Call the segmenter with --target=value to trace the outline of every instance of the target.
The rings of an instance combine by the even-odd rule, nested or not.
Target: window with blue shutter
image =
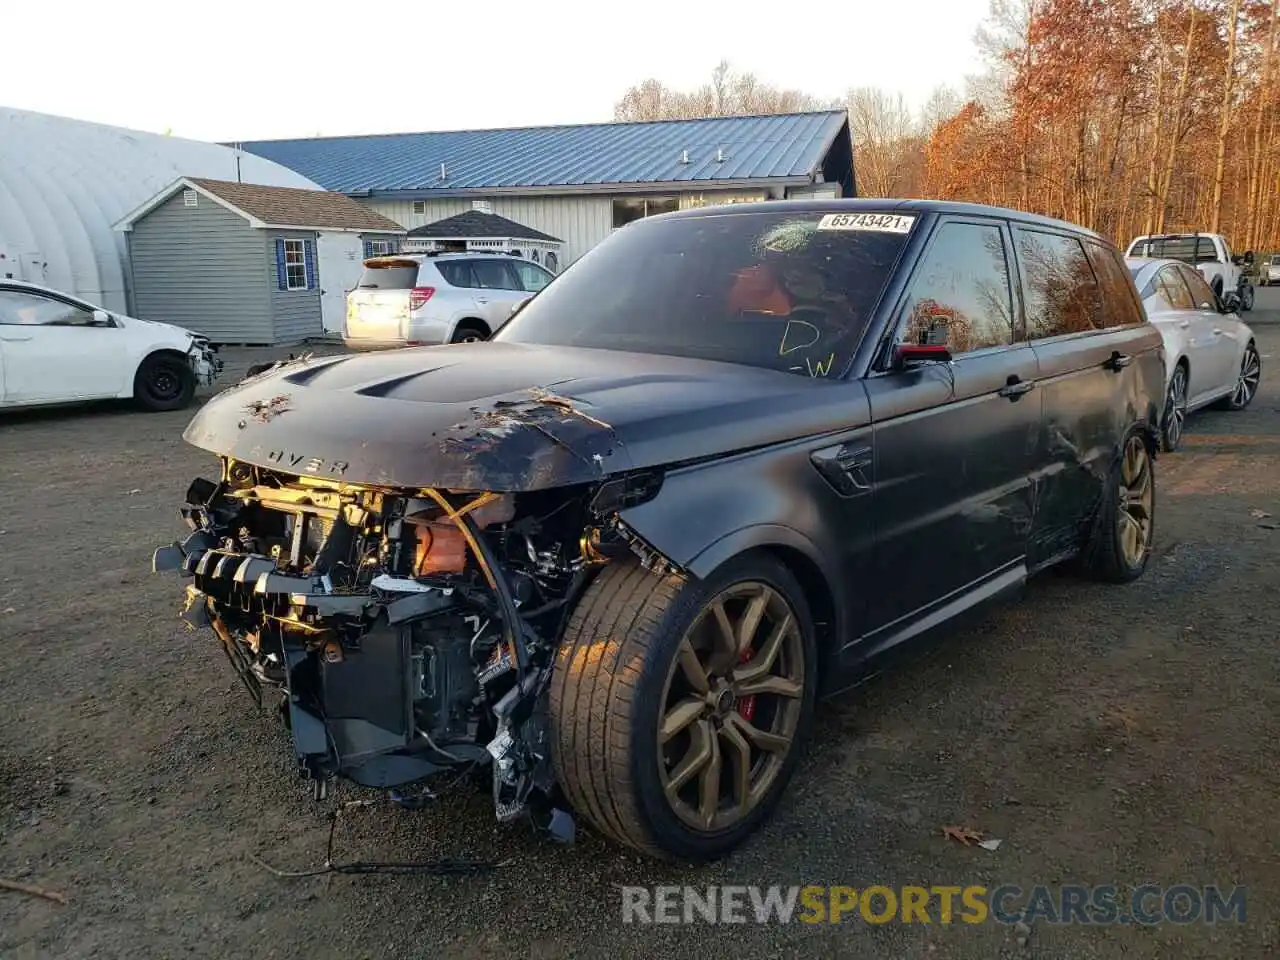
[[[313,289],[315,276],[314,256],[310,240],[287,238],[277,240],[278,266],[284,277],[283,282],[278,285],[281,290],[296,291]]]
[[[318,285],[318,281],[314,253],[314,245],[312,240],[304,240],[306,284],[306,289],[310,290],[315,289]]]
[[[275,248],[277,284],[278,289],[283,291],[288,289],[287,275],[285,259],[285,241],[282,239],[275,239]]]
[[[373,255],[373,242],[370,240],[365,240],[363,245],[364,249],[364,258],[369,260]]]

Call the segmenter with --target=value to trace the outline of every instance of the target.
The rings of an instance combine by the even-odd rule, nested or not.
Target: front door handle
[[[1182,329],[1186,329],[1190,327],[1190,320],[1184,320],[1179,323],[1179,327]]]
[[[29,341],[33,339],[32,335],[21,336],[13,335],[0,334],[0,339],[9,342],[22,342]]]
[[[1015,401],[1035,388],[1035,381],[1024,381],[1016,375],[1010,375],[1005,386],[998,391],[1000,396]]]
[[[1111,371],[1117,372],[1130,365],[1133,361],[1133,357],[1116,351],[1103,363],[1103,367]]]
[[[1221,328],[1215,327],[1212,332],[1216,336],[1222,335],[1222,331]]]

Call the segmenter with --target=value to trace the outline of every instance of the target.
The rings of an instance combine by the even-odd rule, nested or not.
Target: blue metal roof
[[[657,183],[707,184],[768,178],[807,179],[821,168],[825,156],[842,131],[847,138],[847,117],[844,110],[777,115],[684,120],[336,137],[246,142],[241,144],[244,150],[288,167],[330,190],[345,193],[413,193],[429,196],[458,192],[492,190],[509,191]]]

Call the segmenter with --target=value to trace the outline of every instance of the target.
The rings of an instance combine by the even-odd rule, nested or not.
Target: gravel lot
[[[294,778],[288,741],[271,718],[258,717],[209,634],[187,634],[177,619],[181,581],[149,573],[150,551],[182,530],[175,509],[188,482],[213,462],[178,439],[190,414],[146,415],[122,408],[34,413],[0,419],[0,875],[66,893],[67,906],[0,890],[0,956],[539,957],[1273,957],[1280,953],[1280,760],[1280,673],[1275,626],[1280,620],[1280,520],[1280,495],[1280,294],[1265,289],[1252,315],[1264,358],[1263,392],[1245,414],[1205,412],[1192,417],[1184,450],[1158,461],[1157,555],[1142,581],[1111,588],[1052,573],[1033,583],[1026,596],[912,661],[897,665],[821,712],[816,739],[778,817],[739,853],[715,867],[680,869],[639,861],[584,833],[574,848],[560,848],[493,822],[488,798],[465,790],[418,814],[382,805],[354,812],[339,828],[338,857],[401,860],[449,855],[513,859],[508,866],[480,878],[374,877],[280,880],[248,861],[253,850],[291,868],[313,866],[323,857],[328,804],[315,805]],[[1245,924],[1036,927],[1025,945],[999,923],[636,927],[621,924],[618,884],[1022,884],[1247,884]],[[943,839],[942,825],[969,825],[1005,841],[995,853]]]

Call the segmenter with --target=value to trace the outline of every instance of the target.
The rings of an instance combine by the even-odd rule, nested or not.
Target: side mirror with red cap
[[[895,369],[903,369],[923,363],[951,362],[952,355],[947,345],[941,344],[922,344],[902,343],[896,347],[894,355],[894,363]]]

